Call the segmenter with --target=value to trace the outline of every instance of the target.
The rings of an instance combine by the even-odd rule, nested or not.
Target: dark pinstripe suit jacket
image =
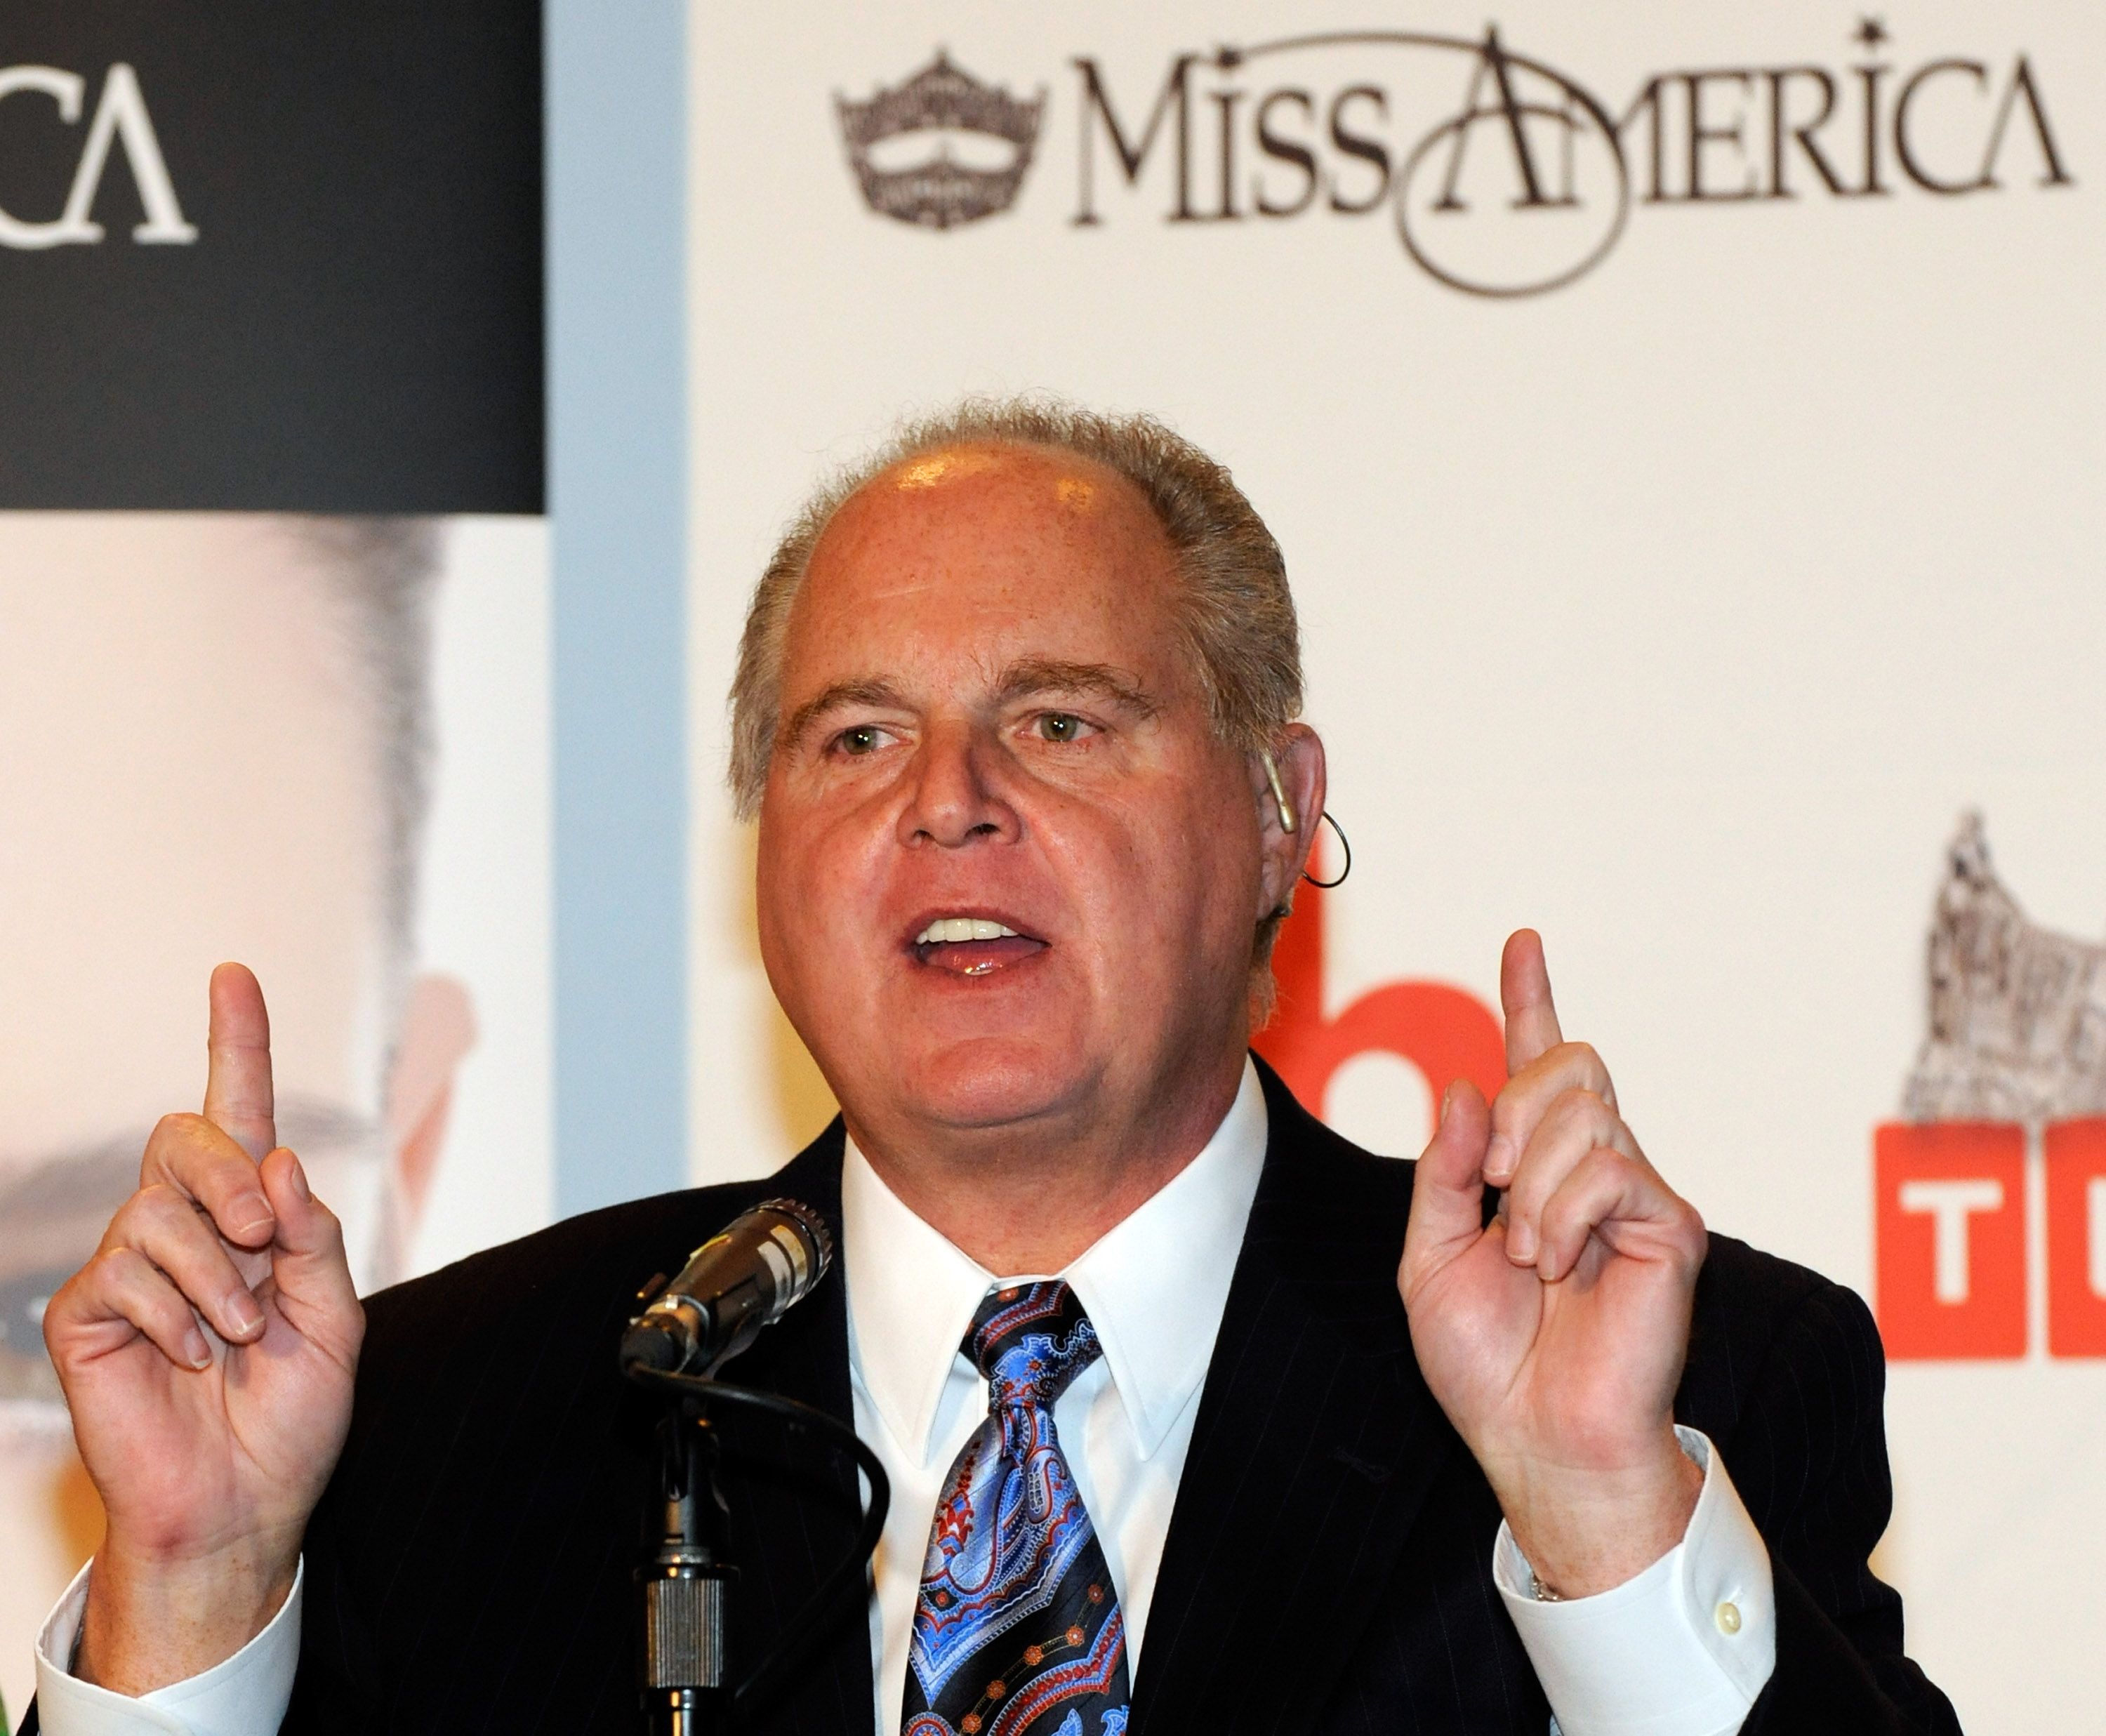
[[[1550,1711],[1490,1578],[1497,1505],[1418,1375],[1394,1281],[1414,1171],[1350,1146],[1307,1115],[1266,1072],[1271,1140],[1190,1447],[1135,1685],[1136,1734],[1500,1732],[1545,1736]],[[670,1195],[592,1213],[374,1298],[350,1442],[309,1532],[303,1657],[289,1731],[636,1732],[632,1571],[650,1469],[650,1406],[616,1378],[614,1348],[637,1288],[758,1198],[786,1191],[838,1216],[841,1137],[838,1123],[774,1179]],[[1866,1564],[1889,1512],[1879,1341],[1862,1302],[1816,1275],[1716,1236],[1700,1283],[1678,1415],[1717,1441],[1773,1558],[1778,1604],[1778,1669],[1746,1728],[1766,1733],[1954,1731],[1951,1707],[1903,1654],[1900,1600]],[[813,1447],[753,1428],[729,1469],[733,1557],[743,1569],[735,1641],[751,1649],[795,1610],[852,1536],[854,1486]],[[873,1691],[864,1610],[842,1606],[751,1726],[775,1736],[865,1736]],[[736,1365],[737,1377],[850,1416],[844,1285],[836,1275]]]

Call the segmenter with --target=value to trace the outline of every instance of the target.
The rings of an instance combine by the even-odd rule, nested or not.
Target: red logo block
[[[2045,1130],[2049,1349],[2057,1357],[2106,1357],[2106,1119],[2086,1119],[2052,1124]]]
[[[1892,1359],[2010,1359],[2023,1357],[2028,1347],[2024,1128],[2010,1124],[1947,1122],[1882,1124],[1875,1133],[1877,1258],[1876,1312],[1886,1353]]]

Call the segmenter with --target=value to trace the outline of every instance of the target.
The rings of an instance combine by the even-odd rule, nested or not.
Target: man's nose
[[[909,796],[900,819],[900,841],[909,846],[928,842],[950,849],[975,841],[1009,841],[1020,834],[1020,820],[1001,785],[999,747],[980,730],[967,725],[948,725],[929,730],[916,750]]]

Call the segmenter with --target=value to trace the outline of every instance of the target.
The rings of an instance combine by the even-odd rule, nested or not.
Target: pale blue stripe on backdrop
[[[686,0],[546,0],[549,501],[553,590],[554,1204],[559,1215],[686,1184],[686,837],[688,799],[684,667]]]

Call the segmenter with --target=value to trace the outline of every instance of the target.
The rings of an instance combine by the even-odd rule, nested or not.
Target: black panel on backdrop
[[[543,507],[540,8],[514,0],[11,0],[0,11],[0,507],[538,513]]]

